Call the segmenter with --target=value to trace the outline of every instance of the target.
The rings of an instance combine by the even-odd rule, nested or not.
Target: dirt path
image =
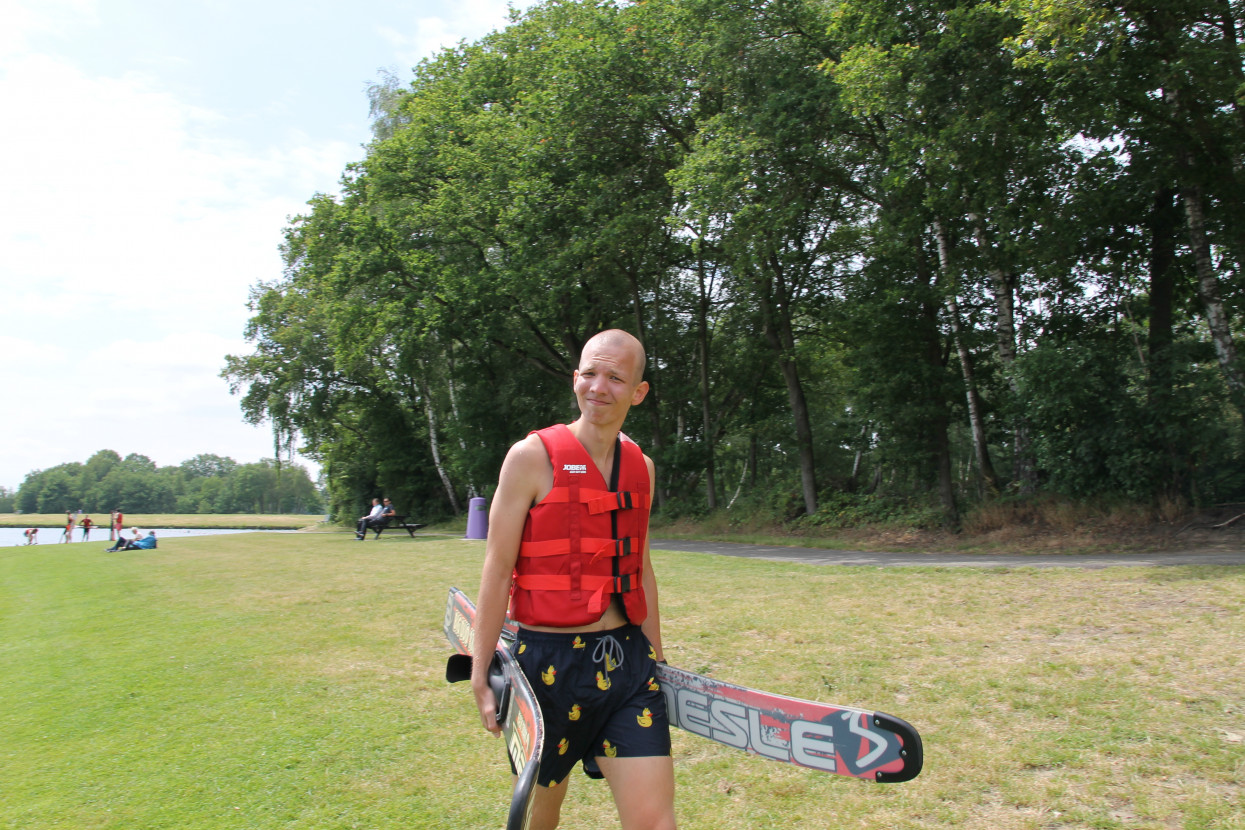
[[[1229,550],[1201,548],[1192,550],[1136,553],[1066,554],[973,554],[894,552],[872,552],[714,542],[652,539],[650,543],[654,550],[684,551],[757,558],[779,561],[826,565],[925,567],[1026,567],[1047,568],[1060,567],[1101,568],[1122,566],[1245,565],[1245,549]]]

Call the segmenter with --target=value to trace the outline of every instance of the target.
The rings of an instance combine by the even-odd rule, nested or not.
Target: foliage
[[[280,446],[296,439],[325,467],[332,510],[350,516],[377,489],[431,518],[461,513],[469,497],[488,494],[506,448],[531,429],[574,417],[568,381],[582,343],[602,327],[626,327],[646,344],[652,393],[627,426],[658,465],[657,507],[671,516],[711,514],[749,489],[779,517],[830,521],[844,492],[933,507],[952,528],[967,505],[1008,495],[1070,494],[1167,503],[1245,499],[1242,448],[1245,378],[1235,347],[1245,307],[1245,97],[1245,9],[1239,2],[1089,3],[1054,0],[648,0],[638,3],[547,0],[515,15],[510,26],[425,60],[406,83],[388,73],[369,91],[375,138],[343,176],[340,196],[314,195],[285,231],[285,274],[253,290],[247,336],[255,347],[223,367],[249,420],[272,422]]]
[[[112,450],[100,450],[85,463],[69,463],[29,473],[17,490],[14,507],[22,513],[63,513],[80,509],[90,513],[106,513],[117,508],[126,513],[318,513],[323,510],[321,499],[304,466],[267,460],[241,465],[229,458],[204,453],[173,467],[160,468],[146,456],[132,454],[123,459]]]

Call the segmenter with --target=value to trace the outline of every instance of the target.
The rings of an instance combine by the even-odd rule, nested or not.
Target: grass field
[[[95,544],[0,548],[0,828],[40,828],[487,828],[501,825],[510,785],[501,745],[480,730],[468,690],[442,681],[447,646],[440,631],[446,589],[455,584],[474,594],[484,545],[448,536],[395,536],[361,544],[345,531],[333,534],[249,534],[169,540],[156,551],[104,555]],[[681,828],[921,828],[925,830],[1075,828],[1245,829],[1245,568],[1120,568],[1103,570],[877,569],[809,566],[656,551],[668,656],[674,663],[768,690],[881,709],[912,721],[925,737],[926,769],[916,781],[886,787],[766,762],[683,733],[674,734]],[[607,788],[576,773],[562,826],[571,830],[616,826]]]

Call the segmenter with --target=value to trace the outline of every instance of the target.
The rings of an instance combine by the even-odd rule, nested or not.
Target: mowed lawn
[[[0,548],[0,828],[500,828],[510,791],[502,747],[479,728],[468,688],[444,683],[443,603],[451,584],[475,593],[484,544],[445,536],[388,535],[362,544],[344,533],[252,534],[170,540],[155,551],[107,554],[100,543]],[[881,569],[810,566],[656,551],[668,655],[673,663],[767,690],[889,711],[917,725],[925,739],[926,769],[914,782],[882,786],[776,764],[677,731],[674,741],[682,828],[893,828],[1009,830],[1013,828],[1245,828],[1245,568],[1118,568],[1102,570]],[[573,830],[616,826],[607,787],[576,772],[562,825]]]

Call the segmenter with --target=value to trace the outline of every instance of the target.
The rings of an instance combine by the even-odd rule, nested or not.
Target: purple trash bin
[[[466,536],[467,539],[486,539],[488,527],[487,499],[480,497],[470,499],[468,512]]]

